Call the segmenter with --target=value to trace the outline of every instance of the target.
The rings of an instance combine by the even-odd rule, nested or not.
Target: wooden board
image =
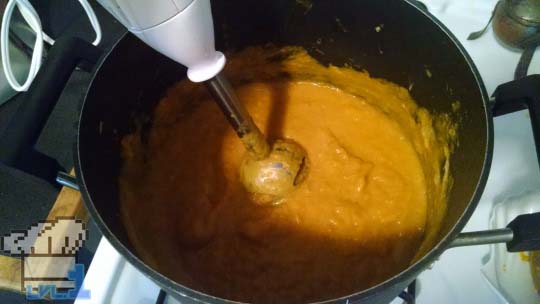
[[[87,223],[88,219],[88,214],[81,197],[80,192],[66,187],[63,187],[59,194],[55,203],[49,213],[47,217],[48,220],[53,220],[60,216],[72,216],[76,218],[80,219]]]
[[[59,217],[74,217],[82,220],[86,223],[88,220],[88,213],[82,201],[80,193],[77,191],[63,186],[54,204],[47,217],[47,220],[53,220]],[[22,292],[21,287],[21,258],[6,256],[0,256],[0,289],[17,291]],[[57,229],[54,233],[59,235],[63,233],[63,232]]]

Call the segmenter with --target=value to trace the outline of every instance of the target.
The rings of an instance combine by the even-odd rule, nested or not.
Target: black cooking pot
[[[369,71],[372,76],[386,79],[405,87],[410,87],[412,95],[419,105],[433,112],[451,112],[453,101],[461,101],[458,136],[459,142],[451,158],[451,173],[455,181],[449,197],[447,212],[433,247],[405,270],[377,286],[331,301],[384,303],[392,300],[403,290],[446,249],[450,247],[474,211],[485,185],[491,161],[493,145],[492,113],[503,113],[529,106],[537,121],[540,115],[536,106],[540,98],[532,98],[539,77],[525,78],[517,87],[531,86],[525,94],[514,90],[517,85],[501,86],[497,94],[501,96],[497,104],[490,102],[475,66],[455,37],[438,21],[415,2],[402,0],[326,1],[308,1],[274,0],[262,1],[236,0],[232,1],[212,1],[217,49],[224,51],[238,50],[248,46],[265,44],[302,46],[321,63],[341,66],[346,64]],[[117,44],[98,67],[81,111],[76,155],[76,175],[86,206],[105,237],[127,260],[169,292],[184,301],[226,302],[226,300],[201,293],[174,282],[150,267],[138,257],[128,237],[120,216],[117,178],[121,164],[120,153],[120,138],[134,129],[133,116],[140,117],[150,113],[168,87],[185,77],[187,69],[159,54],[130,34],[126,34]],[[504,230],[486,233],[493,238],[489,242],[515,240],[510,249],[530,250],[519,239],[522,227],[515,225],[514,230]],[[50,87],[48,99],[58,96],[61,87],[47,83],[61,83],[53,69],[45,69],[37,80]],[[55,48],[77,48],[76,53],[95,59],[92,46],[80,42],[58,43]],[[462,235],[458,240],[460,245],[487,242],[485,238],[475,239],[478,235]],[[55,52],[51,51],[48,61],[54,61]],[[537,140],[540,132],[534,132]]]

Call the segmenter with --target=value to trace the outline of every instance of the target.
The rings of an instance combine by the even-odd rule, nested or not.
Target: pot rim
[[[480,75],[473,61],[459,41],[444,24],[413,0],[403,0],[433,22],[450,39],[460,52],[468,65],[475,79],[481,94],[484,107],[484,112],[486,123],[486,147],[483,167],[474,192],[467,207],[461,215],[452,229],[430,250],[424,256],[404,270],[390,278],[372,287],[338,298],[315,303],[323,303],[346,302],[373,297],[382,291],[388,289],[405,280],[413,280],[420,273],[436,261],[461,231],[472,215],[480,199],[486,184],[493,155],[493,117],[489,105],[489,97]],[[81,137],[80,132],[82,119],[84,115],[86,100],[96,78],[99,72],[95,72],[84,99],[79,118],[77,138],[75,149],[75,165],[76,175],[82,197],[86,207],[102,234],[121,255],[138,270],[171,294],[187,298],[195,302],[230,303],[243,303],[213,296],[203,293],[180,284],[170,279],[145,263],[123,244],[108,227],[95,206],[86,185],[85,178],[81,166],[80,141]],[[130,33],[125,33],[114,45],[103,58],[95,70],[99,71],[115,48]]]

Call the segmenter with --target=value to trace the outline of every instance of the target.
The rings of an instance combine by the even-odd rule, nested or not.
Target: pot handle
[[[58,172],[58,173],[56,177],[56,182],[61,185],[69,188],[76,191],[80,191],[77,180],[75,177],[65,172]]]
[[[450,245],[449,248],[457,247],[481,245],[487,244],[506,243],[508,252],[516,252],[540,250],[540,213],[528,214],[520,215],[508,224],[506,228],[492,230],[473,232],[462,233],[458,235]]]
[[[82,62],[86,64],[79,66],[85,70],[91,70],[100,58],[102,51],[89,43],[79,38],[71,37],[65,37],[57,40],[49,52],[45,61],[36,76],[28,91],[24,93],[19,107],[0,138],[0,161],[8,166],[14,167],[53,182],[59,167],[56,161],[34,150],[33,148],[49,116],[73,71]],[[29,166],[29,162],[34,163]]]

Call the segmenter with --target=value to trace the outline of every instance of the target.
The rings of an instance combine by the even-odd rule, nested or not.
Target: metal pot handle
[[[77,191],[80,191],[76,177],[64,172],[58,172],[57,176],[56,177],[56,182],[61,185]]]
[[[472,246],[488,244],[506,243],[508,252],[516,252],[540,250],[540,213],[533,213],[518,216],[513,221],[508,224],[506,228],[500,229],[463,233],[459,234],[450,245],[449,248],[468,246]]]

